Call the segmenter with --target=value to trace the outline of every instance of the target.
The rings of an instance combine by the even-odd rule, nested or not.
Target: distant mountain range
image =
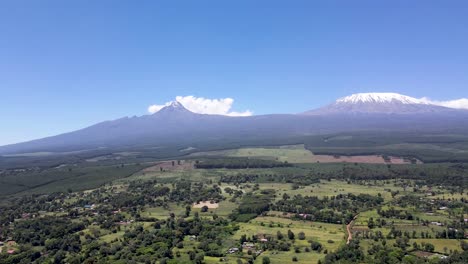
[[[342,98],[327,106],[298,114],[283,114],[261,115],[245,117],[234,117],[218,115],[197,114],[187,110],[180,102],[173,102],[154,114],[102,122],[83,129],[59,135],[22,143],[14,144],[0,147],[0,154],[21,153],[47,151],[72,151],[97,148],[117,148],[147,146],[155,146],[173,144],[190,146],[193,142],[228,141],[235,142],[241,142],[254,139],[323,134],[351,131],[368,131],[372,130],[399,131],[468,131],[468,111],[448,108],[427,103],[417,99],[395,93],[367,93],[365,94],[356,94]]]

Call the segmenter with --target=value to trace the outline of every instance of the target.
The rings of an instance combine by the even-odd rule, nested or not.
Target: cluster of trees
[[[374,207],[383,203],[383,198],[380,196],[375,196],[364,194],[355,195],[350,193],[346,195],[341,194],[334,196],[320,198],[316,196],[308,196],[296,195],[292,197],[285,193],[282,200],[275,203],[272,207],[273,210],[292,213],[296,214],[296,218],[304,219],[329,223],[343,223],[343,221],[347,223],[352,220],[359,211],[368,209]]]
[[[286,161],[284,162],[280,162],[272,160],[253,159],[247,158],[224,158],[222,159],[207,159],[195,164],[195,167],[201,169],[217,169],[221,168],[232,169],[258,168],[267,168],[286,167],[290,167],[293,165]]]
[[[229,216],[232,220],[240,222],[245,222],[256,217],[264,212],[268,211],[270,208],[270,204],[274,197],[275,191],[268,189],[264,189],[259,194],[255,194],[252,192],[245,194],[242,198],[239,207]]]
[[[157,261],[164,263],[170,260],[177,260],[181,253],[173,254],[184,247],[183,241],[185,236],[194,236],[200,242],[196,248],[190,249],[187,253],[194,263],[203,263],[204,256],[220,257],[225,255],[223,244],[224,239],[234,233],[238,228],[229,221],[220,217],[200,218],[197,212],[192,218],[178,218],[173,214],[165,220],[156,220],[151,228],[145,228],[141,225],[129,226],[121,239],[117,238],[109,243],[99,240],[99,232],[90,234],[81,232],[85,227],[84,220],[77,221],[64,218],[47,217],[28,220],[18,222],[10,234],[21,246],[20,253],[14,255],[0,254],[0,263],[74,263],[153,263]],[[44,249],[40,251],[33,245]]]
[[[377,209],[377,213],[381,216],[385,218],[394,218],[399,219],[414,220],[414,217],[409,211],[405,210],[395,209],[394,207],[391,207],[386,210],[379,208]]]
[[[295,173],[287,174],[247,174],[243,173],[243,174],[240,173],[235,175],[225,175],[221,176],[221,182],[236,184],[249,183],[268,183],[272,182],[285,183],[292,183],[298,186],[301,185],[308,185],[313,184],[321,182],[318,177],[312,174],[305,175],[301,174],[293,174]]]
[[[342,172],[331,177],[338,177],[343,179],[358,180],[379,180],[402,179],[410,179],[416,181],[421,185],[438,185],[456,187],[457,190],[463,192],[464,189],[468,188],[468,183],[464,180],[464,176],[468,171],[467,166],[462,164],[447,165],[447,164],[435,166],[436,165],[420,165],[416,166],[406,165],[393,166],[393,165],[368,166],[355,164],[354,166],[344,166]]]

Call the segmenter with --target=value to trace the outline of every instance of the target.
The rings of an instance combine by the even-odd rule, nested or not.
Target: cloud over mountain
[[[234,102],[234,99],[230,98],[211,99],[207,98],[191,96],[177,96],[176,101],[180,102],[184,107],[191,111],[195,113],[204,114],[210,114],[232,116],[250,116],[254,113],[248,110],[241,112],[231,111],[232,106]],[[150,105],[148,108],[148,112],[152,114],[157,112],[162,109],[162,108],[171,104],[171,102],[166,102],[165,104],[157,105],[159,104]]]
[[[423,102],[430,104],[442,106],[450,108],[459,109],[468,109],[468,100],[467,98],[463,98],[452,100],[444,101],[432,100],[426,97],[422,97],[424,98],[419,99]]]

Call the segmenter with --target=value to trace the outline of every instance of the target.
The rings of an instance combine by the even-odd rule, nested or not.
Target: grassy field
[[[261,263],[262,257],[266,256],[270,257],[271,263],[287,263],[292,262],[292,257],[296,256],[298,259],[298,263],[316,263],[319,259],[324,257],[324,254],[318,253],[314,251],[306,252],[304,248],[310,247],[309,240],[317,241],[321,243],[325,249],[329,251],[337,249],[340,245],[344,244],[345,230],[342,225],[329,224],[306,221],[299,221],[273,216],[262,216],[254,219],[247,223],[239,223],[240,229],[231,237],[235,240],[239,240],[242,235],[249,235],[253,234],[262,235],[270,235],[276,237],[278,230],[287,237],[288,229],[297,235],[295,241],[291,241],[292,245],[291,250],[286,252],[276,251],[266,251],[257,257],[256,263]],[[301,240],[297,239],[298,232],[305,232],[305,240]],[[300,253],[295,253],[294,247],[300,248]]]
[[[372,187],[364,185],[348,183],[344,181],[334,180],[327,181],[323,180],[319,183],[308,186],[302,186],[298,189],[292,190],[292,184],[284,183],[267,183],[259,185],[261,189],[273,189],[277,190],[277,199],[281,199],[284,192],[291,196],[295,195],[325,197],[335,196],[339,194],[346,194],[350,193],[355,194],[365,194],[376,195],[381,194],[384,200],[388,201],[392,199],[390,192],[386,191],[387,188],[396,191],[400,191],[400,195],[409,192],[404,192],[403,188],[399,187],[395,187],[392,183],[387,184],[383,183],[377,186],[373,185]]]
[[[418,244],[425,243],[429,243],[433,244],[435,248],[435,252],[442,253],[442,254],[447,253],[451,250],[457,250],[460,252],[462,251],[459,240],[451,239],[411,239],[409,243],[410,243],[410,246],[413,242],[417,242]],[[446,250],[443,249],[447,248],[446,249]]]
[[[254,219],[247,223],[240,223],[240,228],[233,237],[235,239],[239,239],[244,234],[259,234],[276,236],[277,231],[279,231],[286,235],[288,230],[292,231],[297,235],[300,231],[304,232],[306,236],[305,240],[296,240],[294,245],[304,247],[308,246],[308,240],[312,240],[317,241],[323,244],[325,248],[333,250],[337,248],[340,244],[344,243],[344,238],[345,234],[344,227],[341,225],[304,221],[293,220],[286,218],[271,216],[262,216]],[[327,244],[327,240],[332,240],[336,243]]]
[[[254,148],[245,148],[233,149],[218,151],[200,152],[191,154],[192,157],[201,156],[215,156],[219,157],[223,156],[228,157],[246,157],[268,159],[282,161],[282,162],[287,161],[291,163],[307,163],[312,161],[313,155],[310,151],[305,149],[303,145],[288,145],[286,146],[275,147],[267,148],[262,148],[258,147]]]
[[[169,217],[171,213],[173,213],[177,216],[180,216],[184,214],[185,210],[185,206],[183,205],[178,205],[175,203],[168,203],[168,209],[166,209],[162,207],[148,207],[144,208],[144,211],[142,211],[141,216],[144,217],[153,217],[159,219],[165,219]]]
[[[192,208],[192,212],[199,212],[200,216],[210,216],[214,214],[216,214],[223,217],[228,217],[228,215],[232,213],[232,211],[238,207],[238,204],[225,200],[226,201],[221,201],[218,208],[211,208],[206,212],[201,212],[201,208]]]

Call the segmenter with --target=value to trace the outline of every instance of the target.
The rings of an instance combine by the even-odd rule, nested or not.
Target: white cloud
[[[250,116],[254,113],[248,110],[241,112],[231,111],[232,105],[234,101],[232,98],[228,98],[212,99],[200,97],[190,96],[177,96],[176,101],[180,102],[184,107],[191,111],[195,113],[204,114],[211,114],[231,116]],[[170,105],[171,102],[167,102],[166,104],[160,105],[155,104],[148,107],[148,113],[154,113],[160,110],[164,107]]]
[[[468,109],[468,99],[466,98],[462,98],[453,100],[443,101],[432,100],[426,97],[424,97],[418,100],[420,100],[424,103],[442,106],[450,108],[461,109]]]
[[[169,105],[171,103],[169,102],[163,105],[159,105],[153,104],[155,105],[150,105],[147,110],[148,110],[149,113],[155,113],[162,109],[164,107]]]

